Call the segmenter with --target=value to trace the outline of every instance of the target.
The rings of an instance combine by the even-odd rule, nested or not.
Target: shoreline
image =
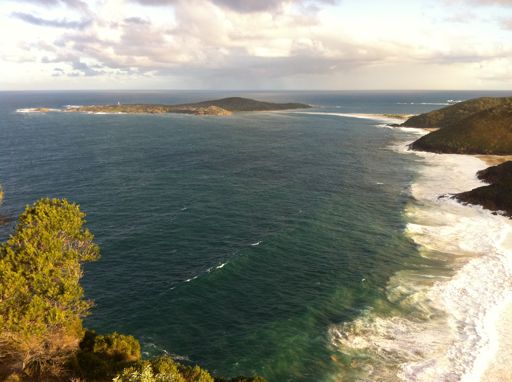
[[[466,205],[452,198],[438,198],[444,195],[465,192],[487,184],[477,178],[477,171],[511,160],[512,156],[441,154],[409,150],[410,142],[399,148],[399,152],[416,155],[422,158],[424,168],[419,170],[419,177],[427,175],[423,181],[434,182],[425,190],[421,190],[421,180],[416,179],[411,185],[411,195],[420,205],[417,217],[409,211],[406,233],[423,251],[444,253],[444,261],[453,262],[454,275],[447,280],[437,280],[425,290],[408,290],[413,295],[425,294],[425,301],[420,297],[419,303],[427,305],[426,311],[435,316],[437,309],[445,312],[447,322],[434,319],[419,326],[408,317],[396,317],[388,322],[383,318],[369,314],[362,316],[349,325],[331,332],[331,343],[345,349],[357,350],[366,349],[376,353],[383,352],[386,358],[395,352],[395,357],[404,359],[397,366],[397,373],[394,377],[406,381],[458,380],[468,382],[490,382],[512,380],[512,371],[508,365],[512,365],[512,334],[508,333],[512,322],[512,249],[512,223],[507,217],[495,214],[478,205]],[[367,119],[390,124],[396,121],[382,114],[369,114],[305,112],[309,114],[336,115],[342,117]],[[383,369],[377,361],[369,377],[379,376],[383,380],[393,380],[390,376],[393,366],[384,364]],[[423,135],[438,129],[394,126],[385,126]],[[422,346],[441,348],[436,350],[425,350],[411,343],[411,333]],[[406,277],[397,283],[403,288],[412,281]],[[444,334],[450,339],[444,344],[442,338],[445,325],[450,329]],[[434,166],[438,166],[439,173],[429,173]],[[402,350],[401,345],[412,347],[411,351]],[[480,231],[485,231],[487,225],[492,227],[482,235]],[[399,333],[405,327],[410,333]],[[450,178],[455,173],[460,179]],[[471,162],[468,168],[464,166],[467,161]],[[416,354],[423,354],[419,360]],[[448,182],[442,180],[448,176]]]
[[[461,285],[463,293],[460,297],[472,299],[476,302],[480,298],[489,298],[496,297],[495,301],[486,301],[489,305],[483,309],[476,310],[478,314],[474,334],[478,339],[477,343],[465,351],[476,351],[472,366],[462,374],[460,380],[467,382],[491,382],[512,380],[512,371],[509,366],[512,362],[512,335],[509,331],[512,320],[512,283],[508,280],[512,274],[512,223],[507,217],[493,215],[493,211],[488,210],[479,205],[468,205],[449,197],[448,202],[452,201],[464,209],[474,210],[484,218],[500,220],[503,225],[503,230],[498,231],[497,235],[488,237],[489,243],[475,252],[476,256],[469,259],[453,276],[452,281],[459,277],[466,280],[466,285]],[[479,186],[484,186],[488,184],[477,178],[477,171],[511,160],[512,156],[484,155],[441,154],[410,150],[423,158],[427,166],[432,165],[427,158],[452,158],[461,164],[471,157],[481,162],[481,169],[476,165],[468,181],[477,181]],[[497,258],[495,262],[495,269],[501,268],[504,279],[502,284],[497,284],[498,289],[485,296],[490,286],[483,283],[480,288],[472,290],[472,276],[484,275],[478,271],[486,270],[484,263],[493,262],[493,257]],[[467,318],[459,317],[455,321],[456,326],[460,326],[461,322],[468,324]],[[439,187],[439,196],[446,194],[455,194],[452,192],[442,192]],[[463,186],[469,191],[476,187]],[[467,314],[472,310],[468,311],[466,307],[463,313]],[[467,218],[461,214],[459,220]],[[490,271],[494,271],[491,266],[486,268]],[[427,133],[430,129],[421,129]],[[467,335],[468,325],[464,329]],[[461,247],[458,249],[467,250],[467,248]],[[452,254],[457,255],[457,249]],[[465,244],[463,239],[460,244]],[[420,245],[426,245],[420,241]],[[498,270],[496,277],[500,275]]]
[[[512,271],[512,224],[506,217],[493,215],[491,211],[477,205],[465,205],[450,197],[446,202],[454,201],[461,213],[455,213],[456,220],[451,224],[456,225],[468,218],[464,211],[474,214],[473,219],[483,219],[488,222],[495,219],[496,234],[484,235],[482,243],[472,248],[467,247],[469,238],[464,237],[465,232],[458,233],[455,237],[461,240],[447,254],[459,255],[467,251],[474,254],[456,272],[450,281],[446,283],[448,295],[444,292],[445,297],[444,306],[449,310],[459,304],[462,308],[459,314],[455,307],[451,326],[463,328],[463,335],[458,339],[464,341],[468,336],[475,336],[471,346],[463,350],[467,353],[457,355],[472,361],[459,377],[461,381],[471,382],[475,381],[488,382],[512,380],[512,371],[504,365],[512,365],[512,337],[508,331],[512,321],[512,285],[509,279]],[[442,162],[444,158],[458,162],[461,166],[471,158],[481,161],[479,169],[478,162],[468,178],[462,181],[472,182],[477,181],[476,186],[488,185],[476,178],[476,171],[510,160],[510,156],[443,154],[413,151],[411,152],[423,157],[427,166],[434,164],[427,162],[438,159]],[[440,195],[454,193],[444,190],[441,184],[436,192]],[[447,351],[452,352],[460,346],[455,342]],[[475,287],[473,283],[476,278],[482,282]],[[450,283],[456,284],[458,280],[463,282],[453,288]],[[451,171],[457,168],[456,164],[451,170],[448,163],[446,170]],[[415,240],[419,244],[430,248],[428,244]],[[469,187],[460,185],[454,185],[463,189]],[[416,378],[405,378],[405,380],[416,380]],[[483,231],[486,223],[481,223]],[[446,229],[454,228],[447,224]],[[474,222],[467,223],[474,226]],[[446,249],[441,245],[440,249]],[[461,300],[457,301],[454,296]],[[468,190],[473,189],[472,185]]]
[[[310,111],[298,111],[294,112],[290,112],[291,113],[301,114],[320,115],[328,115],[344,117],[349,118],[363,119],[372,120],[389,123],[400,123],[407,119],[407,114],[399,118],[395,116],[392,116],[388,114],[381,114],[359,113],[352,113],[332,112]],[[409,129],[417,129],[415,128],[406,128]]]
[[[389,300],[397,305],[397,311],[390,316],[369,310],[354,320],[331,328],[329,332],[332,345],[346,355],[365,353],[368,364],[358,366],[361,380],[424,382],[440,381],[491,382],[502,381],[508,370],[502,365],[512,359],[512,336],[506,332],[512,323],[512,301],[507,298],[512,294],[512,221],[480,206],[465,205],[452,198],[443,198],[439,196],[461,193],[486,184],[476,177],[477,171],[487,168],[490,163],[508,160],[504,157],[451,154],[439,154],[409,150],[410,136],[406,142],[402,140],[393,147],[399,153],[416,155],[420,163],[416,179],[410,184],[411,200],[404,211],[407,223],[405,233],[418,247],[420,256],[440,263],[421,272],[406,267],[392,276],[385,287]],[[424,129],[398,129],[422,135],[429,132]],[[383,121],[380,117],[374,116],[373,120]]]

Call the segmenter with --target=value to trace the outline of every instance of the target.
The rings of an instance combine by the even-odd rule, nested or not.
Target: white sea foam
[[[205,274],[207,274],[221,269],[227,265],[229,261],[225,261],[227,262],[220,263],[219,265],[213,266],[207,269],[202,273],[196,275],[183,281],[183,282],[188,283],[192,281],[197,279]],[[170,289],[174,289],[174,286],[173,288]]]
[[[34,108],[20,108],[15,110],[17,111],[15,112],[20,113],[30,113],[39,112]]]
[[[382,114],[376,114],[354,113],[346,113],[324,112],[314,112],[297,111],[289,113],[299,114],[320,115],[329,115],[342,117],[373,120],[390,123],[401,123],[405,120],[400,118],[395,118]]]
[[[445,102],[397,102],[397,104],[404,105],[427,105],[446,106],[452,104],[454,101],[451,102],[449,101]]]
[[[512,298],[512,249],[509,244],[512,237],[512,225],[509,219],[478,207],[463,205],[448,197],[438,196],[465,191],[482,185],[475,175],[477,171],[488,166],[481,160],[471,156],[417,153],[422,159],[423,165],[410,191],[415,200],[406,208],[407,223],[406,234],[419,245],[420,254],[447,262],[456,271],[451,275],[441,272],[401,271],[391,278],[387,287],[387,297],[406,313],[382,316],[369,310],[353,322],[330,328],[332,343],[343,352],[351,353],[363,350],[374,357],[372,363],[364,373],[369,380],[404,381],[452,381],[477,382],[497,352],[496,323],[503,308]]]
[[[15,110],[18,113],[43,113],[43,114],[47,112],[58,112],[62,110],[58,109],[50,108],[45,108],[44,111],[40,108],[20,108]]]
[[[228,264],[229,261],[226,261],[226,262],[219,264],[219,265],[208,268],[206,272],[209,273],[216,270],[221,269],[227,264]]]

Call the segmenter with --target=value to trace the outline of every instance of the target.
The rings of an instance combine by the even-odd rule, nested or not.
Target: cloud
[[[445,0],[443,1],[447,4],[461,4],[467,6],[468,4],[478,6],[498,6],[505,7],[512,6],[512,0]]]
[[[78,29],[82,29],[88,26],[91,22],[90,20],[78,21],[72,21],[65,19],[57,20],[53,20],[41,18],[27,13],[15,12],[10,15],[23,21],[34,25],[41,26],[61,28]]]
[[[48,77],[91,77],[85,83],[117,81],[153,81],[159,85],[176,78],[182,88],[194,83],[196,87],[227,86],[257,87],[261,84],[293,83],[296,78],[323,78],[324,83],[333,86],[329,79],[342,78],[355,82],[351,77],[365,72],[377,79],[376,73],[400,73],[400,68],[427,67],[446,72],[452,70],[455,75],[471,66],[486,62],[487,78],[491,78],[493,72],[504,72],[503,65],[490,65],[496,59],[507,63],[512,55],[512,44],[478,33],[474,29],[472,13],[460,12],[451,18],[439,18],[435,27],[425,18],[403,17],[394,12],[383,18],[356,7],[357,17],[344,9],[350,2],[341,2],[339,8],[326,8],[322,5],[336,3],[328,0],[259,0],[103,0],[89,3],[90,9],[86,16],[77,7],[83,2],[76,0],[25,0],[33,4],[44,5],[49,9],[37,8],[38,13],[32,13],[29,6],[10,15],[25,22],[41,27],[36,34],[31,27],[11,45],[9,49],[2,49],[2,59],[14,62],[13,58],[22,59],[27,66],[32,62],[34,69]],[[501,9],[491,8],[485,11],[503,14]],[[458,22],[456,29],[452,22]],[[169,7],[154,8],[158,5]]]
[[[273,11],[280,8],[286,4],[292,4],[312,6],[319,4],[335,4],[338,0],[211,0],[211,3],[221,7],[242,13],[263,12]],[[130,0],[143,5],[154,6],[177,5],[181,0]]]
[[[486,5],[491,5],[508,6],[512,6],[512,0],[472,0],[471,2],[475,4]]]
[[[512,18],[507,18],[509,19],[503,19],[501,20],[501,24],[502,28],[506,30],[511,30],[512,32]]]
[[[80,61],[80,59],[78,59],[71,63],[73,64],[72,65],[73,69],[80,74],[84,75],[85,76],[94,76],[98,75],[103,74],[103,71],[97,69],[85,63]]]
[[[350,71],[358,68],[428,62],[443,65],[478,62],[483,59],[491,59],[494,54],[506,55],[510,52],[483,52],[476,47],[458,46],[435,50],[418,47],[414,41],[408,42],[386,41],[381,38],[378,42],[357,40],[336,25],[329,25],[303,9],[285,10],[276,15],[269,12],[255,12],[249,2],[221,0],[214,1],[196,0],[192,1],[172,1],[175,18],[174,23],[157,23],[145,16],[122,17],[109,22],[96,20],[94,25],[85,32],[75,31],[61,35],[49,47],[47,41],[40,49],[44,52],[42,62],[58,64],[65,63],[70,67],[71,73],[89,76],[112,73],[123,75],[154,76],[176,76],[208,82],[212,79],[238,79],[242,80],[262,78],[275,79],[300,75],[331,74]],[[283,2],[266,0],[258,2],[258,7],[274,7]],[[234,14],[218,6],[222,1],[231,7],[242,6]],[[147,3],[169,3],[169,0],[137,0]],[[97,28],[98,24],[108,25],[107,29]]]
[[[69,8],[76,8],[84,10],[88,9],[87,3],[81,0],[18,0],[21,2],[33,4],[42,6],[46,7],[51,6],[56,6],[60,5],[65,6]]]

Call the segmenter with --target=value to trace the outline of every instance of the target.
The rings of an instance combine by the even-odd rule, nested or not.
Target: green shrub
[[[0,350],[3,366],[13,372],[22,372],[31,376],[56,375],[62,373],[66,361],[77,348],[83,333],[81,318],[88,314],[91,302],[83,300],[83,290],[79,283],[82,274],[81,263],[98,259],[100,249],[93,242],[93,236],[84,226],[84,215],[76,204],[56,199],[43,199],[26,208],[20,218],[15,231],[6,242],[0,245],[0,329]]]
[[[95,331],[87,330],[80,344],[80,349],[76,357],[76,364],[74,367],[77,373],[88,379],[92,379],[112,377],[125,368],[135,362],[140,360],[141,354],[140,344],[133,336],[123,335],[116,333],[105,335],[98,335]]]
[[[178,369],[177,364],[172,361],[166,363],[166,369],[156,370],[150,361],[145,361],[134,367],[131,367],[124,370],[112,380],[115,382],[187,382],[180,373]]]
[[[114,378],[114,382],[214,382],[214,378],[205,370],[197,366],[191,367],[175,362],[171,357],[161,357],[148,361],[139,362],[139,363],[124,370]]]
[[[182,370],[182,374],[187,382],[214,382],[214,380],[210,374],[205,370],[196,365],[197,366],[191,367],[184,367]]]
[[[110,359],[119,362],[129,362],[138,361],[141,356],[141,352],[140,343],[133,336],[120,334],[116,332],[106,335],[98,335],[93,331],[87,330],[83,340],[80,344],[80,349],[83,351],[92,352],[100,355],[105,359]]]
[[[265,382],[267,381],[263,378],[258,376],[254,377],[247,377],[240,376],[236,377],[227,379],[223,378],[215,378],[215,382]]]

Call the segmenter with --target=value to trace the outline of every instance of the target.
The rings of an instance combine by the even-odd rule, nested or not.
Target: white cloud
[[[223,0],[107,0],[86,3],[80,0],[26,0],[21,7],[19,2],[7,2],[0,20],[0,69],[10,71],[9,82],[0,85],[6,88],[26,87],[29,79],[32,86],[91,87],[149,87],[153,86],[186,88],[233,87],[368,88],[404,87],[409,88],[445,88],[462,84],[466,87],[496,86],[494,75],[508,79],[500,86],[510,86],[512,82],[503,69],[510,61],[512,46],[500,33],[505,33],[503,12],[464,22],[464,15],[471,15],[457,1],[437,8],[421,2],[393,5],[387,2],[370,2],[366,5],[356,1],[295,1],[275,0],[253,1]],[[420,70],[430,75],[417,75]]]

